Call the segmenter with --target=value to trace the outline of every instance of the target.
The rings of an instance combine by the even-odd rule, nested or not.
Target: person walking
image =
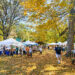
[[[62,59],[61,55],[62,53],[62,47],[61,49],[60,45],[58,45],[55,47],[56,57],[59,65],[61,63]]]

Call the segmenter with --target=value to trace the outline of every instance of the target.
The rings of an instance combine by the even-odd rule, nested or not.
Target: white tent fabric
[[[28,41],[22,43],[25,45],[36,45],[38,43],[33,42],[28,40]]]
[[[63,43],[62,42],[58,42],[57,45],[63,45]]]
[[[38,45],[38,43],[32,42],[32,45]]]
[[[57,43],[48,43],[48,45],[57,45]]]
[[[67,45],[67,41],[66,41],[62,43],[64,44],[62,45]]]
[[[63,45],[63,43],[61,42],[57,42],[59,43],[48,43],[48,45]]]
[[[27,45],[30,44],[32,44],[32,42],[28,40],[29,41],[23,42],[23,43]]]
[[[10,39],[7,39],[3,41],[0,42],[0,45],[6,45],[8,46],[13,45],[18,46],[22,46],[24,45],[20,42],[19,42],[12,38],[8,38]]]

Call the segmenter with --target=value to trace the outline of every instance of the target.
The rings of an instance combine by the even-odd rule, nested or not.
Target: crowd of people
[[[11,45],[9,48],[5,46],[3,46],[0,50],[0,55],[8,55],[13,56],[14,54],[18,55],[19,53],[21,56],[24,55],[31,56],[32,58],[32,53],[36,51],[36,52],[39,51],[41,55],[42,53],[42,45],[38,46],[28,46],[20,47],[16,46],[15,48]]]
[[[29,45],[22,47],[15,46],[17,47],[14,48],[11,44],[10,48],[8,48],[5,46],[3,46],[0,50],[1,51],[3,52],[1,53],[0,52],[0,56],[2,54],[3,55],[13,56],[14,54],[19,55],[20,53],[21,57],[23,55],[31,56],[32,58],[32,54],[35,52],[39,51],[41,55],[44,47],[43,45],[35,46],[37,45],[33,46],[27,46]],[[54,49],[56,53],[56,57],[58,62],[58,64],[60,64],[62,60],[61,54],[63,53],[61,52],[65,50],[65,48],[58,45],[56,45]],[[50,47],[48,45],[48,50],[50,50]]]

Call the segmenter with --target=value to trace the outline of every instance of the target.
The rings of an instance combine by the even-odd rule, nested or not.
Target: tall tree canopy
[[[39,32],[41,34],[43,32],[45,35],[42,34],[44,37],[48,35],[46,35],[47,33],[47,31],[49,31],[53,29],[53,30],[57,29],[55,30],[58,31],[58,35],[60,35],[62,31],[65,31],[63,30],[67,29],[68,18],[70,10],[73,6],[74,5],[70,3],[70,0],[50,0],[50,3],[47,2],[47,0],[32,0],[34,1],[30,0],[26,0],[23,2],[21,2],[21,5],[23,5],[25,9],[24,14],[29,16],[29,21],[32,22],[37,25],[41,25],[36,27],[39,29],[36,29],[36,32],[40,31]],[[37,34],[37,35],[41,37],[42,40],[42,36]],[[41,29],[42,31],[41,33]]]
[[[3,33],[4,34],[0,34],[1,35],[2,35],[5,40],[8,36],[9,36],[11,27],[15,24],[15,25],[19,23],[19,21],[23,19],[24,18],[23,11],[23,7],[21,7],[20,2],[20,0],[0,0],[0,29]]]
[[[74,27],[75,21],[74,23],[75,17],[75,0],[50,0],[50,3],[47,2],[47,0],[32,0],[34,1],[30,0],[26,0],[20,4],[23,5],[25,9],[25,10],[24,14],[29,16],[29,21],[31,21],[35,23],[36,24],[41,25],[37,27],[39,28],[35,30],[38,30],[39,31],[38,33],[45,37],[45,35],[40,33],[42,32],[42,29],[41,29],[42,27],[44,31],[43,32],[45,31],[45,32],[51,29],[53,29],[59,32],[59,34],[60,36],[62,32],[66,31],[67,28],[69,30],[68,33],[69,34],[68,39],[68,49],[69,51],[73,49],[74,35]],[[64,28],[60,28],[63,26],[60,25],[64,25],[65,26]],[[67,22],[67,26],[66,27],[66,22]],[[61,29],[63,30],[61,31],[60,29]],[[30,14],[27,14],[28,13]]]

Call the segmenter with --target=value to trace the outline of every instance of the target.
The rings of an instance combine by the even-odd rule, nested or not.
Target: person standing
[[[3,48],[3,56],[5,53],[6,47],[4,45]]]
[[[13,56],[13,46],[11,44],[10,48],[11,47],[10,51],[10,55]]]
[[[23,50],[23,54],[25,54],[25,52],[26,48],[24,46]]]
[[[33,48],[29,47],[29,53],[32,58],[32,49]]]
[[[48,50],[50,50],[50,47],[48,45]]]
[[[20,55],[22,56],[23,55],[23,51],[21,47],[20,49]]]
[[[25,45],[23,49],[23,54],[25,54],[26,56],[27,53]]]
[[[62,59],[61,57],[61,53],[62,49],[60,46],[61,45],[57,45],[55,48],[57,61],[58,61],[58,64],[60,64]]]
[[[19,49],[16,45],[16,53],[18,56],[18,51]]]
[[[42,44],[39,48],[40,54],[42,54]]]
[[[26,47],[27,55],[28,57],[29,55],[29,46]]]

